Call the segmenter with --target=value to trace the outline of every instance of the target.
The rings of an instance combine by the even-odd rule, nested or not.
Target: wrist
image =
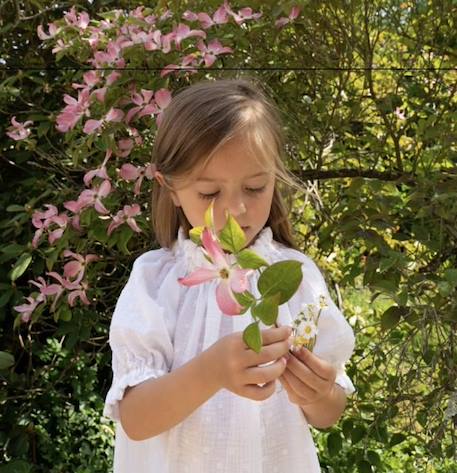
[[[212,347],[211,347],[201,353],[199,357],[200,359],[200,370],[201,378],[209,389],[215,393],[220,390],[223,386],[222,379],[221,380],[222,372],[219,366],[216,365],[212,351]]]

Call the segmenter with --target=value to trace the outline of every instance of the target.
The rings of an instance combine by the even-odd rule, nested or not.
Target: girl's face
[[[176,206],[181,206],[183,211],[192,227],[204,225],[204,213],[214,198],[214,219],[217,232],[221,231],[226,221],[225,211],[228,210],[241,226],[246,235],[247,247],[253,242],[268,220],[273,196],[275,181],[274,174],[265,170],[252,155],[244,139],[238,136],[224,144],[214,155],[205,167],[195,173],[180,190],[174,190],[171,195]]]

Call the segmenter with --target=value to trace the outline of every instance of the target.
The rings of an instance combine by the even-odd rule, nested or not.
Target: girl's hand
[[[289,353],[286,369],[279,379],[287,392],[290,402],[302,406],[316,402],[329,395],[335,386],[336,370],[331,364],[315,355],[310,351],[303,348],[299,351],[294,353]]]
[[[279,328],[272,328],[261,330],[263,345],[261,351],[257,353],[248,347],[242,339],[242,332],[236,332],[222,338],[206,350],[209,361],[208,369],[210,369],[219,386],[241,396],[255,400],[265,400],[275,392],[275,381],[284,371],[286,367],[286,361],[283,357],[288,353],[290,346],[289,338],[291,334],[291,327],[283,326]],[[270,365],[259,367],[258,365],[274,361]],[[264,383],[264,386],[257,386]]]

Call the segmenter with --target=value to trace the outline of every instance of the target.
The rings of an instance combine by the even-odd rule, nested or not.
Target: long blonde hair
[[[152,192],[151,212],[153,228],[157,242],[163,247],[170,248],[177,239],[179,227],[183,227],[186,236],[192,227],[180,207],[176,207],[170,195],[170,190],[176,187],[176,183],[193,173],[197,167],[204,166],[221,146],[236,135],[243,134],[263,165],[274,172],[276,179],[270,213],[266,225],[271,227],[275,240],[289,247],[298,249],[288,217],[292,204],[292,189],[303,190],[301,183],[288,171],[284,163],[284,138],[280,116],[275,106],[267,98],[257,80],[250,79],[224,79],[200,81],[177,92],[163,114],[161,123],[156,136],[152,154],[152,161],[165,178],[165,187],[154,184]]]

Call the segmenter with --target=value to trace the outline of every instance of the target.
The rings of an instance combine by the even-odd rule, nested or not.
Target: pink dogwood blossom
[[[124,112],[119,109],[111,108],[105,116],[101,120],[97,120],[89,119],[85,124],[83,130],[85,134],[90,134],[102,127],[107,123],[112,122],[121,122],[124,116]]]
[[[75,260],[68,262],[64,265],[64,276],[70,281],[74,284],[79,283],[82,279],[84,275],[85,269],[88,264],[93,261],[97,261],[101,258],[95,254],[88,254],[84,256],[73,252],[69,250],[64,250],[64,257],[73,257]],[[72,282],[70,278],[75,278]]]
[[[142,212],[138,204],[132,205],[125,205],[123,209],[117,212],[116,216],[114,216],[112,221],[108,228],[107,233],[109,235],[118,227],[124,223],[127,223],[132,230],[140,234],[141,230],[136,223],[134,217]]]
[[[31,131],[26,127],[33,124],[33,121],[28,120],[23,123],[16,121],[16,116],[13,116],[11,120],[12,126],[7,129],[10,130],[5,133],[14,140],[17,141],[23,140],[29,136]]]
[[[67,226],[69,219],[65,212],[58,214],[57,208],[51,204],[44,204],[49,209],[45,212],[35,211],[32,216],[32,223],[38,230],[36,231],[32,241],[32,247],[37,248],[39,240],[44,231],[49,229],[52,224],[55,224],[59,227],[48,234],[48,240],[51,245],[62,236]]]
[[[217,55],[222,54],[233,53],[233,49],[229,47],[223,47],[219,40],[215,39],[209,42],[207,46],[205,44],[201,39],[197,45],[198,49],[201,51],[206,67],[210,67],[214,63],[217,58]]]
[[[291,10],[288,16],[289,17],[282,17],[277,20],[276,19],[275,26],[278,28],[280,28],[291,22],[297,18],[300,12],[300,7],[296,6],[293,6]]]
[[[142,182],[145,177],[150,180],[154,178],[154,167],[150,164],[146,166],[135,166],[129,163],[122,166],[118,174],[124,179],[128,181],[136,181],[134,188],[134,194],[136,195],[140,194]]]
[[[90,92],[88,88],[78,91],[78,99],[76,99],[67,94],[64,95],[64,101],[67,105],[57,117],[56,122],[56,129],[61,132],[65,133],[74,128],[79,120],[84,115],[89,116],[90,98]]]
[[[243,309],[234,297],[233,292],[243,292],[249,289],[248,278],[255,270],[249,269],[233,268],[225,254],[214,236],[208,228],[205,228],[201,237],[202,243],[207,255],[212,262],[213,268],[199,267],[188,276],[178,279],[178,282],[186,286],[192,286],[212,280],[219,280],[219,284],[216,289],[216,299],[221,311],[228,315],[239,315]]]

